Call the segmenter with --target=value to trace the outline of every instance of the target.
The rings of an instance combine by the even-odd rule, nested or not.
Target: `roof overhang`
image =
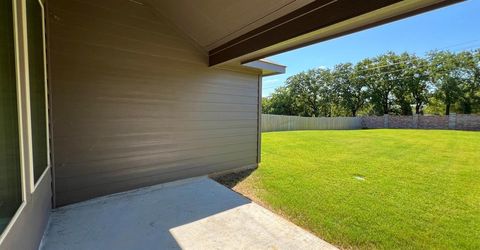
[[[270,76],[280,74],[282,74],[286,72],[286,66],[275,63],[262,59],[254,61],[253,61],[246,63],[243,64],[243,66],[252,67],[250,68],[260,69],[262,72],[262,76]]]
[[[243,64],[256,61],[271,55],[313,44],[387,23],[459,2],[464,0],[361,0],[317,0],[307,5],[238,37],[209,51],[209,62],[210,66],[227,63],[238,63]]]

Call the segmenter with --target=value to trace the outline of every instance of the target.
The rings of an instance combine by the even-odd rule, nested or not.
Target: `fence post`
[[[384,128],[388,128],[389,126],[389,114],[384,114]]]
[[[413,117],[413,121],[412,128],[413,128],[417,129],[418,127],[418,122],[419,116],[418,114],[414,114]]]
[[[448,115],[448,128],[454,130],[456,129],[456,113],[450,113],[452,114]]]
[[[287,122],[288,126],[288,130],[287,128],[288,131],[292,130],[293,123],[292,125],[293,121],[293,117],[289,116],[288,118],[287,116],[288,124]]]

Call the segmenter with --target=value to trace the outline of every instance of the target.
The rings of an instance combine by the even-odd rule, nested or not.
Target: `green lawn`
[[[305,131],[264,133],[262,140],[262,163],[259,169],[238,185],[238,190],[258,200],[277,212],[329,242],[342,248],[379,249],[480,249],[480,132],[416,130],[357,130],[353,131]]]

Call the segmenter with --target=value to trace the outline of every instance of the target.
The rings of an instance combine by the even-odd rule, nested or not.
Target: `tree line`
[[[331,69],[321,68],[312,69],[292,76],[287,79],[285,85],[276,89],[270,96],[262,98],[262,105],[263,113],[272,114],[318,117],[370,115],[396,114],[403,115],[422,114],[427,113],[448,115],[452,112],[468,114],[475,113],[480,113],[480,49],[456,53],[448,51],[433,51],[422,57],[407,52],[400,54],[390,52],[371,58],[366,58],[355,64],[349,63],[343,63],[336,65]]]

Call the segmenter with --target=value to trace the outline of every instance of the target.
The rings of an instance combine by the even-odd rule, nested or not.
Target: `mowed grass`
[[[246,193],[297,224],[340,248],[381,249],[480,249],[480,132],[417,130],[357,130],[353,131],[303,131],[262,133],[262,165],[239,185],[238,191]]]

